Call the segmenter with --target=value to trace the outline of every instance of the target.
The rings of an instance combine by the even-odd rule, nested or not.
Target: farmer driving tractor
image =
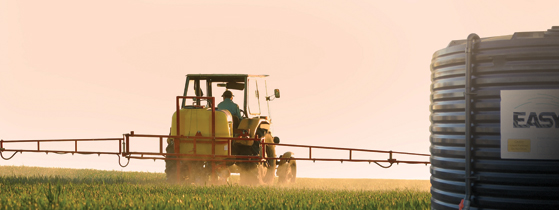
[[[232,101],[234,96],[231,91],[227,90],[222,94],[223,100],[223,101],[217,105],[218,110],[228,110],[231,114],[233,117],[234,125],[235,129],[238,125],[238,122],[243,119],[241,115],[240,109],[238,105]]]

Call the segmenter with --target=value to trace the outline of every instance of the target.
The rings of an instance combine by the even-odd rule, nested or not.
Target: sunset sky
[[[559,1],[370,1],[362,0],[340,1],[268,1],[252,0],[200,1],[172,0],[22,1],[0,0],[0,139],[116,138],[131,131],[146,134],[168,134],[174,107],[174,96],[182,95],[186,74],[205,73],[227,73],[268,74],[268,89],[280,89],[282,97],[271,102],[274,134],[284,143],[429,153],[429,130],[430,64],[433,53],[446,47],[451,40],[465,39],[471,32],[483,37],[506,35],[522,31],[544,31],[559,23]],[[297,174],[302,177],[337,178],[368,178],[429,179],[429,166],[400,164],[386,170],[368,163],[312,162],[300,161]],[[0,160],[0,165],[15,165],[133,171],[164,172],[164,161],[132,160],[129,167],[121,169],[116,156],[39,154],[23,153],[8,161]],[[119,149],[112,145],[86,145],[92,150]],[[429,160],[424,158],[394,156],[403,160]],[[341,157],[347,153],[328,153],[324,157]],[[295,151],[296,156],[304,157],[308,154],[304,151]],[[378,159],[387,159],[387,155],[380,155]]]

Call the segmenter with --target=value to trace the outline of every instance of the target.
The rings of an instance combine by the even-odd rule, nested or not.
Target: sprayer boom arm
[[[63,154],[82,154],[115,155],[129,159],[175,160],[189,160],[219,162],[265,162],[268,160],[280,160],[285,158],[268,157],[244,155],[231,155],[230,153],[226,155],[204,154],[188,154],[166,153],[164,147],[164,139],[171,138],[184,143],[203,144],[226,145],[230,149],[233,140],[248,140],[261,141],[261,139],[221,137],[183,136],[136,134],[132,131],[121,138],[74,139],[58,139],[36,140],[0,140],[0,156],[5,160],[11,159],[16,153],[31,152]],[[273,145],[277,147],[300,148],[308,149],[308,156],[291,157],[292,160],[319,161],[359,162],[375,163],[380,166],[386,168],[391,166],[395,163],[418,164],[430,164],[430,161],[412,160],[403,160],[395,159],[393,155],[402,155],[413,156],[428,157],[431,155],[425,154],[391,151],[333,147],[287,144],[266,143],[262,142],[262,148],[266,148],[266,145]],[[79,145],[80,142],[109,142],[112,144],[118,144],[118,152],[104,151],[97,151],[83,150]],[[149,138],[157,142],[159,146],[158,151],[130,151],[130,145],[134,143],[134,139]],[[317,158],[312,155],[313,150],[348,151],[348,158]],[[41,149],[41,146],[49,143],[60,143],[63,142],[74,142],[74,148],[71,150],[49,150]],[[381,153],[388,154],[388,159],[360,159],[354,158],[354,152],[367,153]],[[15,143],[30,143],[36,147],[24,149],[9,147]],[[15,152],[8,159],[3,156],[2,152]],[[383,166],[378,163],[388,163],[388,166]],[[213,139],[213,141],[206,141]]]

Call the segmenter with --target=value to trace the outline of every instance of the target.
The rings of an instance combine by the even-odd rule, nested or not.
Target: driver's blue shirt
[[[239,120],[243,119],[240,112],[239,106],[230,99],[229,98],[225,98],[222,102],[217,105],[218,110],[228,110],[233,116],[237,116]]]

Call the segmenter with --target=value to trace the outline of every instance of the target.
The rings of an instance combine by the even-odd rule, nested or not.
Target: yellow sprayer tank
[[[180,135],[190,138],[183,138],[183,140],[193,140],[193,138],[199,131],[203,137],[212,137],[212,109],[181,109],[179,115],[180,119]],[[232,137],[232,119],[231,114],[227,111],[215,111],[215,137]],[[212,148],[211,139],[196,139],[196,154],[208,155],[212,155]],[[229,149],[227,139],[216,139],[215,150],[215,155],[227,155]],[[194,142],[184,142],[180,144],[180,154],[194,154]],[[177,135],[176,113],[175,111],[172,118],[171,135]],[[201,159],[208,159],[208,157],[190,157],[188,158]],[[217,159],[224,159],[222,158],[214,158]]]

